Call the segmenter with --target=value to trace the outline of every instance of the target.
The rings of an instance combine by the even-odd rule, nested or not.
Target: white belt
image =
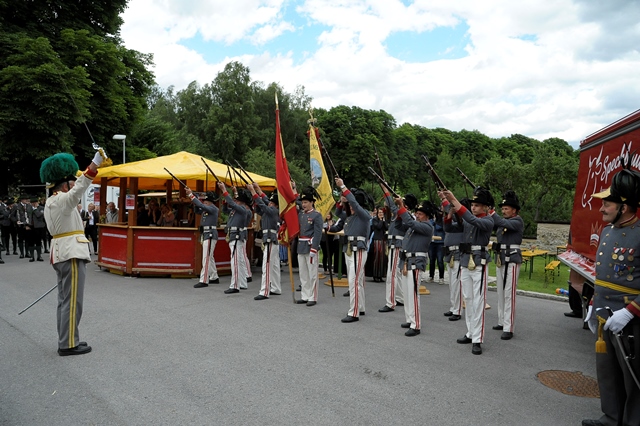
[[[388,238],[389,240],[393,239],[398,240],[403,240],[404,236],[400,235],[389,235]]]
[[[209,230],[214,229],[217,227],[215,226],[203,226],[202,229],[205,230]]]
[[[449,249],[451,251],[455,251],[459,250],[459,246],[448,246],[447,249]]]
[[[477,245],[472,245],[470,249],[473,251],[476,250],[482,250],[483,246]]]
[[[234,231],[245,231],[248,229],[245,227],[241,227],[243,228],[237,227],[230,227],[229,230]]]
[[[354,240],[361,241],[366,241],[366,238],[361,236],[349,236],[346,238],[350,241],[356,241]]]
[[[423,252],[418,252],[412,253],[409,252],[405,253],[405,256],[409,258],[412,257],[427,257],[427,253]]]
[[[501,246],[500,250],[506,250],[508,245],[509,250],[510,249],[519,249],[522,247],[519,245],[510,245],[502,244],[501,242]],[[504,248],[502,247],[503,245],[505,246]]]
[[[263,229],[263,233],[270,233],[277,234],[278,231],[274,229]]]
[[[308,242],[310,244],[312,244],[313,237],[298,237],[299,241]]]

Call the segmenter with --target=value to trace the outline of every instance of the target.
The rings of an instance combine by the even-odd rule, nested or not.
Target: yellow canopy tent
[[[166,180],[173,178],[163,169],[166,168],[178,178],[195,191],[196,187],[196,181],[206,181],[208,172],[200,156],[183,151],[174,154],[108,167],[100,168],[97,176],[93,183],[101,185],[102,178],[107,178],[107,186],[120,186],[120,178],[138,178],[138,188],[148,190],[166,190]],[[226,165],[205,159],[207,163],[220,180],[224,181],[227,186],[236,184],[242,187],[246,185],[232,172],[233,183],[229,179]],[[265,190],[273,190],[276,186],[276,180],[249,172],[249,176]],[[204,190],[216,190],[215,178],[209,174],[208,179],[208,187]],[[174,186],[177,190],[180,185],[174,181]]]

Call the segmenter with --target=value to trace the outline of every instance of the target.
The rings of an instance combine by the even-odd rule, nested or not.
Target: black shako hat
[[[502,202],[498,204],[499,207],[508,206],[514,208],[514,209],[519,211],[520,210],[520,206],[518,198],[515,192],[511,190],[509,190],[504,193],[502,198]]]
[[[420,211],[427,215],[429,217],[435,217],[436,213],[438,209],[436,205],[432,202],[428,200],[424,200],[421,204],[416,207],[415,211]]]
[[[640,204],[640,173],[626,168],[614,175],[611,186],[606,190],[592,195],[593,197],[621,204],[625,204],[636,207]]]
[[[473,197],[471,202],[474,203],[482,204],[486,206],[494,206],[495,202],[493,197],[488,189],[479,186],[474,189]]]
[[[408,210],[415,210],[416,206],[418,205],[418,201],[416,196],[410,193],[407,193],[403,198],[403,202],[405,206]]]
[[[372,211],[375,203],[371,197],[364,190],[360,188],[354,187],[355,188],[350,188],[350,192],[354,195],[358,204],[362,207],[370,211]]]
[[[252,197],[249,191],[245,189],[241,188],[239,188],[237,197],[234,197],[238,200],[250,206],[252,203]]]
[[[202,201],[206,201],[214,203],[217,201],[218,201],[218,197],[216,193],[214,192],[206,192],[205,197]]]
[[[302,192],[299,199],[308,201],[313,202],[320,198],[318,195],[316,190],[311,186],[307,186]]]
[[[279,201],[278,194],[277,190],[274,189],[274,190],[269,197],[269,202],[273,203],[277,206],[279,205]]]

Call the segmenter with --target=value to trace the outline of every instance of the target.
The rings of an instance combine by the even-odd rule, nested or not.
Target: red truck
[[[593,292],[593,285],[595,278],[595,258],[601,232],[605,224],[600,213],[601,201],[590,196],[607,188],[611,185],[612,178],[622,167],[620,156],[631,157],[632,167],[640,171],[640,109],[584,138],[580,144],[579,168],[567,250],[557,258],[571,269],[569,280],[570,286],[582,296],[583,305],[588,302]]]

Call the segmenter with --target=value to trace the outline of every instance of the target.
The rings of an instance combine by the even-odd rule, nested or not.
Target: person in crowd
[[[80,340],[78,327],[82,316],[84,288],[86,273],[86,264],[91,260],[87,240],[84,235],[83,221],[76,207],[80,199],[98,173],[97,169],[104,157],[97,151],[92,161],[83,174],[76,179],[76,172],[79,167],[72,155],[64,153],[57,154],[44,160],[40,169],[40,178],[43,183],[49,183],[50,196],[45,206],[45,220],[50,233],[53,237],[51,248],[51,262],[56,273],[58,284],[57,327],[58,333],[58,352],[59,356],[80,355],[91,352],[92,348],[85,342]]]
[[[32,222],[31,239],[31,255],[30,262],[34,262],[34,250],[37,254],[37,261],[43,261],[42,254],[42,244],[46,237],[46,225],[44,215],[44,206],[40,205],[39,200],[36,196],[31,199],[32,209],[32,217],[31,224]]]
[[[430,220],[431,225],[434,227],[434,237],[431,242],[429,249],[429,282],[435,282],[435,274],[436,262],[438,269],[438,283],[444,286],[444,242],[445,234],[443,226],[443,218],[441,213],[438,209]]]
[[[27,195],[20,195],[20,203],[17,203],[11,213],[12,214],[11,219],[17,230],[18,242],[18,248],[20,252],[20,258],[25,258],[25,253],[29,256],[27,244],[28,238],[27,232],[30,232],[31,228],[29,221],[32,212],[32,208]]]
[[[372,236],[369,256],[372,256],[372,275],[375,282],[383,282],[383,277],[386,277],[387,265],[387,257],[386,253],[387,249],[386,239],[389,226],[385,218],[384,208],[378,205],[374,210],[374,216],[371,220],[371,228]]]
[[[162,212],[160,208],[157,200],[151,199],[149,203],[149,209],[147,213],[150,226],[158,226],[158,224],[162,218]]]
[[[105,223],[117,223],[118,221],[118,210],[114,202],[109,202],[107,206],[106,216],[105,219]]]
[[[510,340],[513,336],[515,317],[516,293],[522,258],[520,246],[522,242],[524,229],[524,222],[519,215],[520,205],[516,192],[508,191],[504,193],[502,201],[499,205],[502,212],[502,218],[493,212],[491,216],[496,230],[497,243],[493,243],[492,248],[495,252],[496,272],[496,281],[498,297],[498,324],[492,329],[502,331],[501,340]]]
[[[297,256],[299,271],[299,277],[301,284],[301,299],[296,302],[299,304],[305,304],[308,306],[313,306],[317,304],[318,294],[318,269],[319,259],[318,252],[322,237],[322,229],[323,220],[321,214],[313,207],[316,200],[317,193],[313,187],[309,186],[300,195],[300,199],[301,207],[298,213],[298,217],[300,229],[297,247]]]
[[[227,238],[231,255],[230,262],[232,278],[229,288],[225,290],[225,294],[230,294],[239,293],[239,289],[248,289],[247,280],[246,249],[246,244],[248,235],[247,226],[251,219],[253,214],[250,207],[252,200],[249,192],[241,188],[237,190],[233,187],[234,197],[232,198],[223,182],[218,182],[218,186],[224,198],[223,211],[228,217],[226,228]]]
[[[201,214],[200,229],[200,240],[202,244],[202,267],[200,275],[199,282],[194,285],[194,288],[201,288],[206,287],[210,284],[219,284],[219,279],[214,254],[218,238],[217,226],[218,222],[219,210],[215,203],[217,200],[216,194],[212,192],[208,192],[204,200],[200,201],[193,193],[190,188],[185,188],[186,195],[190,198],[194,206],[194,210],[197,214]]]
[[[160,219],[156,223],[157,226],[164,227],[174,227],[176,222],[175,215],[171,208],[167,203],[163,203],[160,210],[161,214]]]
[[[345,254],[350,301],[349,309],[346,317],[341,320],[344,324],[359,321],[360,316],[365,314],[365,293],[364,289],[365,277],[365,267],[368,249],[368,238],[370,234],[370,213],[367,209],[367,203],[370,198],[364,191],[358,188],[348,189],[341,178],[336,177],[335,182],[342,192],[347,201],[343,207],[347,215],[347,219],[329,228],[331,232],[338,232],[343,229],[346,241],[343,250]]]
[[[143,201],[139,201],[137,205],[136,212],[136,225],[139,226],[150,226],[150,219],[144,203]]]
[[[265,194],[257,183],[252,184],[247,184],[247,189],[251,192],[257,214],[261,216],[262,243],[263,247],[262,254],[262,274],[261,287],[258,295],[253,298],[256,300],[263,300],[268,299],[270,295],[281,295],[281,288],[280,284],[281,274],[279,262],[279,254],[278,231],[280,227],[280,221],[278,203],[278,194],[275,189],[269,197]]]
[[[640,203],[640,173],[630,169],[630,159],[628,165],[622,159],[623,169],[614,175],[610,188],[591,196],[602,200],[600,211],[604,222],[610,224],[602,229],[596,254],[596,269],[594,298],[586,317],[590,329],[599,336],[596,346],[596,367],[602,415],[599,419],[582,420],[582,426],[640,425],[640,384],[638,380],[640,369],[640,358],[637,354],[640,347],[640,255],[640,227],[638,223],[637,210]]]
[[[445,232],[444,247],[444,261],[447,262],[450,303],[450,309],[443,314],[451,321],[457,321],[461,319],[462,309],[461,287],[460,248],[463,239],[464,223],[461,217],[452,207],[448,201],[443,200],[442,207],[445,214],[443,219]],[[460,200],[461,205],[470,211],[471,207],[470,200],[465,197]]]
[[[85,223],[85,235],[87,239],[91,241],[93,245],[93,254],[98,254],[98,232],[99,214],[95,207],[94,203],[89,203],[88,208],[84,215],[83,219]]]
[[[467,330],[466,335],[456,341],[460,344],[472,344],[472,354],[481,355],[484,336],[484,320],[486,300],[488,268],[488,262],[492,259],[486,249],[494,226],[493,220],[488,214],[489,208],[494,205],[494,198],[486,188],[476,187],[471,203],[471,211],[467,210],[450,191],[440,191],[439,195],[442,200],[446,200],[452,204],[455,211],[462,217],[464,224],[463,239],[460,246],[461,256],[461,277],[462,291],[466,307],[465,315]]]

